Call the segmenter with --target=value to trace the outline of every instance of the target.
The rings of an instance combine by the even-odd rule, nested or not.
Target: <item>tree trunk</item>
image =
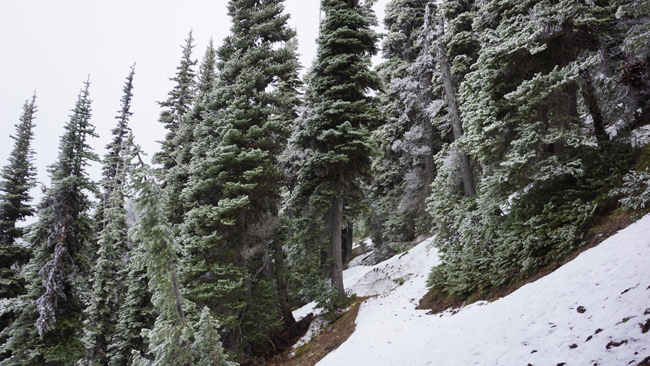
[[[276,238],[273,242],[275,265],[275,270],[278,294],[279,305],[284,322],[287,325],[293,325],[296,321],[292,314],[291,308],[289,304],[288,288],[286,280],[286,268],[284,263],[282,242]]]
[[[174,262],[171,259],[167,261],[168,269],[171,273],[173,290],[175,298],[176,305],[179,316],[183,324],[187,323],[186,322],[185,316],[183,308],[182,301],[176,267]]]
[[[444,88],[450,113],[450,116],[454,139],[457,140],[462,137],[463,133],[459,109],[457,103],[456,92],[454,87],[450,69],[450,65],[447,57],[445,48],[439,40],[438,42],[438,56]],[[458,151],[459,156],[459,160],[463,184],[466,196],[472,196],[476,194],[476,191],[474,183],[473,174],[468,156],[465,153]]]
[[[349,262],[352,258],[353,233],[353,223],[348,221],[348,225],[343,229],[343,233],[345,241],[345,245],[343,247],[343,262]]]
[[[581,94],[584,99],[593,120],[596,137],[598,141],[605,141],[609,139],[604,127],[604,123],[601,110],[598,103],[594,87],[593,86],[591,77],[587,69],[583,69],[580,73],[581,77]]]
[[[330,257],[333,261],[331,268],[331,285],[337,287],[340,295],[345,296],[342,272],[341,237],[342,239],[342,210],[343,206],[342,193],[342,189],[337,189],[337,197],[333,199],[332,203],[331,212],[330,232],[331,236]]]

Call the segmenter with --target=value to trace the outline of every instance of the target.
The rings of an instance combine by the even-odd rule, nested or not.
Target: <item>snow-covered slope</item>
[[[448,312],[436,315],[426,315],[426,311],[415,310],[416,303],[425,294],[425,279],[431,266],[438,262],[435,250],[427,251],[428,240],[409,251],[373,267],[355,267],[346,271],[344,279],[346,286],[361,296],[381,294],[363,304],[358,314],[356,331],[345,343],[321,361],[318,366],[367,365],[434,365],[438,366],[475,365],[534,365],[636,365],[650,355],[650,331],[644,334],[640,325],[650,319],[650,214],[546,277],[525,286],[508,296],[492,303],[481,302],[470,305],[455,314]]]

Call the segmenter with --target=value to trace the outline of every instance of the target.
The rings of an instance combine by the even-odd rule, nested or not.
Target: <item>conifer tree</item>
[[[149,280],[147,273],[147,256],[142,245],[136,242],[134,247],[129,254],[129,260],[120,277],[124,279],[124,286],[127,290],[120,305],[118,313],[113,336],[111,337],[107,355],[110,366],[130,366],[133,361],[133,353],[137,353],[139,357],[148,358],[149,345],[140,332],[144,329],[152,329],[156,318],[155,310],[151,301],[151,293],[148,286]]]
[[[168,99],[158,104],[165,109],[160,113],[159,121],[168,131],[164,141],[162,141],[161,151],[157,152],[153,157],[154,162],[161,164],[164,170],[169,169],[176,165],[176,154],[177,148],[175,140],[182,122],[182,117],[186,115],[191,107],[195,97],[196,89],[196,75],[193,67],[197,64],[197,60],[192,60],[192,50],[194,47],[193,31],[190,31],[184,45],[182,47],[182,57],[175,76],[169,79],[175,83],[173,88],[168,94]]]
[[[2,348],[12,351],[12,357],[3,362],[7,365],[74,365],[85,353],[80,339],[84,306],[82,298],[85,287],[84,275],[88,270],[89,265],[83,254],[92,233],[93,223],[88,214],[91,204],[87,193],[96,193],[95,184],[87,177],[86,168],[90,162],[98,160],[88,143],[88,139],[96,136],[91,120],[90,82],[85,82],[60,141],[58,160],[49,169],[52,183],[39,207],[39,220],[31,230],[28,239],[34,249],[34,257],[24,269],[28,293],[20,298],[21,312],[11,328],[10,338]]]
[[[200,124],[204,117],[206,101],[213,89],[216,78],[216,51],[213,46],[212,40],[210,40],[199,69],[198,80],[196,87],[196,94],[191,105],[185,114],[179,117],[178,129],[172,141],[174,149],[170,154],[176,163],[165,170],[164,184],[170,198],[169,217],[170,221],[175,228],[175,232],[179,231],[178,225],[182,222],[185,212],[189,210],[188,203],[181,198],[183,189],[187,186],[192,155],[192,147],[195,141],[195,128]]]
[[[481,288],[500,285],[571,252],[580,244],[585,229],[608,206],[595,202],[603,187],[595,177],[600,174],[618,175],[630,160],[625,148],[615,144],[609,144],[598,119],[597,94],[584,79],[592,79],[584,70],[595,70],[599,62],[598,52],[603,49],[603,40],[613,40],[604,35],[615,31],[612,4],[604,2],[586,3],[575,1],[553,2],[531,1],[476,2],[476,11],[458,11],[451,7],[445,9],[444,16],[449,25],[449,38],[443,41],[450,57],[455,54],[455,48],[470,50],[460,60],[472,60],[472,49],[477,50],[477,60],[461,82],[458,95],[459,108],[465,134],[454,142],[455,146],[477,160],[483,171],[475,198],[467,199],[437,193],[446,190],[444,179],[439,179],[430,202],[432,215],[441,229],[437,240],[444,264],[432,272],[431,284],[463,296]],[[480,41],[480,47],[472,45],[470,34],[459,38],[460,43],[454,43],[454,27],[469,23]],[[454,155],[447,153],[438,156],[438,164],[445,165]]]
[[[148,339],[150,359],[137,352],[133,352],[133,365],[165,366],[170,365],[183,366],[200,365],[223,366],[235,366],[226,360],[219,340],[218,325],[206,308],[197,325],[198,331],[196,335],[191,322],[186,315],[184,301],[182,297],[177,273],[178,255],[179,248],[176,243],[165,210],[166,193],[154,180],[151,169],[141,161],[139,148],[135,146],[132,155],[139,158],[139,167],[133,170],[133,185],[136,206],[140,217],[130,232],[134,240],[141,244],[146,257],[149,288],[152,293],[152,301],[157,312],[157,316],[153,329],[142,330]]]
[[[21,237],[23,232],[21,228],[16,227],[16,223],[34,214],[34,210],[29,204],[33,198],[29,195],[29,190],[35,187],[36,170],[33,163],[34,157],[34,152],[30,145],[34,135],[33,130],[35,126],[34,122],[36,110],[35,102],[36,96],[34,95],[31,100],[27,100],[24,105],[20,121],[16,126],[16,136],[10,136],[14,141],[14,147],[9,156],[9,164],[3,167],[0,176],[0,244],[3,248],[1,254],[3,284],[5,278],[4,273],[5,267],[7,271],[11,265],[16,262],[16,258],[10,252],[17,249],[14,245],[15,240]],[[3,287],[3,291],[0,294],[0,298],[6,298],[9,293],[4,291],[12,286]]]
[[[329,213],[331,271],[332,284],[343,297],[344,291],[342,272],[341,242],[343,203],[358,188],[358,179],[368,175],[373,148],[368,129],[380,118],[379,112],[368,95],[368,90],[378,90],[380,86],[379,76],[370,69],[370,57],[376,53],[378,36],[370,27],[376,23],[371,1],[362,6],[343,0],[322,0],[321,8],[325,15],[320,28],[317,58],[310,72],[307,102],[313,109],[312,114],[304,123],[304,130],[297,133],[297,143],[300,148],[309,151],[310,156],[300,174],[300,185],[296,195],[305,197],[312,196],[312,202],[319,202],[313,209],[318,210],[326,209]]]
[[[9,163],[3,167],[0,173],[0,283],[0,300],[14,298],[25,293],[25,282],[20,276],[18,269],[29,261],[30,251],[15,241],[23,235],[23,229],[16,226],[17,222],[33,215],[35,210],[29,205],[32,198],[28,192],[35,186],[36,170],[33,163],[34,157],[34,152],[31,145],[34,135],[34,123],[36,108],[34,95],[31,100],[27,100],[24,105],[20,121],[16,126],[16,135],[10,137],[15,141],[13,149],[9,157]],[[0,333],[13,322],[15,315],[12,311],[5,313],[0,313]],[[7,340],[0,335],[0,344]],[[7,355],[0,354],[0,361]]]
[[[434,128],[430,104],[440,103],[434,95],[432,80],[434,68],[431,48],[423,30],[426,0],[412,1],[394,0],[388,3],[384,23],[388,32],[383,41],[383,55],[386,61],[379,66],[378,71],[384,84],[384,90],[380,94],[381,106],[386,122],[373,132],[373,138],[378,142],[381,154],[373,160],[373,179],[369,189],[373,209],[382,223],[383,228],[373,235],[375,246],[380,250],[382,241],[401,242],[414,240],[417,231],[428,231],[425,200],[430,194],[430,185],[435,175],[433,156],[439,147],[441,136]],[[370,216],[371,226],[377,227],[375,217]]]
[[[441,34],[436,43],[437,57],[446,100],[449,111],[449,117],[454,140],[460,140],[463,134],[462,118],[460,114],[457,95],[458,82],[453,79],[452,68],[453,62],[456,79],[462,78],[468,70],[468,66],[472,61],[472,51],[476,53],[474,39],[471,29],[471,13],[459,16],[459,13],[467,13],[472,10],[473,2],[452,0],[443,2],[443,24],[438,24],[442,28],[446,28],[444,23],[448,23],[448,30],[446,34]],[[461,174],[461,179],[463,183],[464,192],[465,196],[474,196],[476,192],[473,170],[469,158],[465,152],[457,150],[456,154]],[[456,54],[451,63],[448,56],[449,47],[459,53],[459,49],[465,52],[461,55]],[[429,14],[429,21],[433,14]],[[469,9],[462,9],[464,7]]]
[[[277,159],[284,148],[297,103],[298,64],[295,49],[295,32],[287,26],[288,15],[283,14],[283,0],[260,1],[244,0],[230,0],[228,10],[233,22],[231,32],[217,52],[219,73],[214,92],[204,99],[204,117],[196,129],[189,183],[184,192],[184,199],[192,204],[192,209],[187,213],[181,230],[185,255],[183,266],[183,281],[187,288],[186,295],[200,307],[207,306],[220,317],[224,325],[224,342],[228,348],[237,347],[268,347],[268,335],[281,325],[278,308],[255,300],[257,293],[264,299],[270,287],[263,287],[259,276],[270,277],[269,247],[276,229],[281,184],[285,178]],[[243,325],[242,332],[238,330],[245,315],[261,314],[253,320],[254,326]]]
[[[112,131],[114,139],[107,147],[107,152],[103,161],[103,178],[104,200],[100,201],[102,211],[98,244],[97,257],[93,271],[91,295],[89,305],[86,309],[85,334],[83,339],[87,349],[87,353],[85,361],[87,365],[108,365],[107,351],[109,343],[115,331],[114,326],[121,296],[126,291],[123,287],[124,262],[128,251],[126,199],[124,189],[125,176],[128,171],[124,154],[128,151],[126,145],[130,129],[127,122],[132,115],[130,108],[131,104],[134,72],[133,65],[124,86],[120,112],[116,117],[117,125]]]

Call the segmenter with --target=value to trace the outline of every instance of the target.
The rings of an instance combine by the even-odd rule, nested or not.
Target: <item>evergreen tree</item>
[[[125,198],[122,185],[117,183],[122,179],[122,173],[118,170],[114,179],[115,186],[111,188],[108,198],[105,202],[103,228],[99,235],[99,243],[98,258],[93,269],[93,281],[89,304],[85,311],[86,319],[83,340],[87,350],[85,365],[108,365],[107,351],[109,342],[115,331],[116,316],[123,289],[123,282],[121,277],[124,258],[126,254],[127,236],[126,211],[124,207]]]
[[[21,312],[11,328],[10,338],[3,348],[12,351],[12,357],[4,361],[2,365],[73,365],[83,356],[84,348],[80,339],[84,306],[82,298],[86,287],[84,278],[89,266],[83,254],[92,233],[93,223],[87,213],[91,205],[87,193],[96,193],[95,184],[87,177],[86,168],[90,162],[99,160],[86,141],[91,137],[97,137],[90,122],[91,112],[91,101],[89,97],[90,82],[86,82],[81,92],[61,138],[58,159],[49,169],[53,185],[48,189],[39,209],[39,220],[31,230],[28,239],[34,249],[34,257],[24,269],[28,293],[20,298]]]
[[[177,131],[172,141],[175,151],[169,153],[175,161],[174,165],[165,170],[164,184],[169,196],[169,218],[177,233],[181,229],[177,226],[183,221],[184,214],[189,210],[188,203],[182,199],[182,191],[188,185],[190,165],[192,157],[192,146],[196,140],[194,136],[196,127],[201,124],[206,110],[205,105],[213,89],[216,78],[216,52],[213,46],[212,39],[210,41],[199,69],[197,91],[192,104],[185,114],[179,117],[179,123]]]
[[[295,32],[287,26],[289,16],[284,14],[283,0],[258,1],[250,0],[230,0],[228,10],[233,22],[231,32],[217,52],[219,74],[215,89],[204,101],[204,118],[196,127],[189,184],[183,192],[183,199],[191,203],[192,209],[187,213],[181,230],[185,255],[183,266],[183,282],[187,288],[186,295],[200,307],[207,306],[220,317],[224,325],[224,342],[229,350],[235,346],[268,348],[269,335],[281,324],[277,307],[256,302],[253,295],[263,290],[260,275],[267,278],[271,276],[268,246],[275,234],[281,187],[285,178],[277,159],[284,148],[297,103],[298,64],[295,49]],[[254,327],[241,323],[245,314],[266,314],[254,319]]]
[[[474,291],[506,283],[572,251],[580,244],[585,228],[607,208],[603,187],[607,185],[598,176],[609,175],[612,183],[630,161],[629,150],[623,146],[609,143],[603,131],[604,121],[598,121],[598,97],[587,81],[591,79],[585,70],[595,71],[604,42],[614,30],[613,5],[604,2],[588,3],[577,1],[550,2],[532,1],[477,2],[476,11],[462,11],[462,7],[446,7],[443,12],[449,32],[441,39],[451,58],[459,47],[462,60],[471,60],[476,49],[478,57],[471,70],[460,82],[458,101],[465,134],[451,145],[477,159],[483,172],[476,197],[468,199],[440,193],[451,190],[452,168],[439,173],[430,202],[432,215],[441,229],[437,238],[444,264],[432,272],[431,283],[452,293],[464,296]],[[442,167],[457,159],[451,150],[445,149],[437,158]],[[471,33],[458,38],[465,41],[454,43],[454,28],[462,29],[463,24],[472,24]],[[477,47],[471,39],[481,40]]]
[[[401,242],[413,240],[418,232],[429,230],[425,201],[430,194],[430,185],[435,175],[433,155],[439,148],[441,137],[432,124],[433,114],[429,112],[432,104],[440,109],[440,102],[434,94],[432,80],[434,67],[430,44],[423,30],[426,0],[413,1],[393,0],[387,4],[385,26],[388,32],[383,42],[383,55],[386,61],[379,66],[378,71],[386,88],[380,94],[382,111],[387,121],[373,132],[373,138],[378,142],[381,153],[373,162],[373,180],[369,187],[370,193],[369,198],[373,205],[373,209],[382,224],[378,226],[373,215],[369,216],[370,226],[378,228],[372,237],[376,248],[380,250],[382,241]]]
[[[173,88],[168,94],[168,99],[158,104],[165,109],[160,113],[159,121],[168,131],[164,141],[161,142],[161,151],[154,154],[153,161],[161,165],[166,170],[176,166],[176,152],[178,148],[175,143],[176,136],[182,123],[181,119],[187,114],[194,100],[196,91],[196,75],[193,67],[197,64],[197,60],[192,60],[192,50],[194,47],[194,40],[192,31],[190,31],[182,49],[182,57],[175,76],[169,79],[175,83]]]
[[[14,298],[25,293],[25,281],[20,277],[18,268],[26,264],[29,259],[30,251],[15,241],[23,235],[23,229],[15,226],[17,222],[35,213],[30,204],[32,198],[28,193],[35,185],[36,170],[33,163],[34,157],[34,152],[31,147],[34,134],[34,123],[36,108],[34,95],[31,101],[27,100],[24,105],[20,121],[16,126],[16,135],[10,137],[15,141],[14,148],[10,154],[8,165],[4,166],[0,174],[0,300]],[[15,313],[11,312],[6,313],[0,313],[0,333],[13,322]],[[0,344],[6,340],[0,335]],[[0,360],[7,356],[0,353]]]
[[[310,156],[300,174],[300,186],[296,194],[303,197],[311,196],[313,210],[327,210],[329,214],[331,270],[332,284],[342,297],[344,293],[342,270],[341,245],[343,203],[358,187],[358,179],[368,175],[373,148],[368,128],[373,126],[380,118],[379,112],[367,94],[369,90],[379,90],[380,80],[376,73],[370,70],[370,57],[376,53],[378,36],[371,28],[376,22],[371,6],[374,2],[369,2],[362,6],[356,5],[344,0],[322,0],[321,7],[325,14],[320,30],[317,58],[310,72],[307,102],[313,109],[302,130],[298,132],[296,141],[299,147],[309,152]]]
[[[192,324],[186,317],[184,301],[181,295],[177,273],[178,249],[165,210],[166,192],[155,182],[150,168],[140,161],[140,167],[133,170],[133,185],[136,207],[140,215],[131,232],[133,239],[141,244],[147,260],[147,271],[149,279],[149,288],[153,295],[152,301],[158,314],[153,329],[142,330],[148,339],[150,359],[137,352],[133,352],[133,365],[165,366],[169,365],[186,366],[201,364],[219,366],[230,366],[235,364],[227,362],[219,342],[218,326],[206,308],[197,325],[199,333],[195,334]],[[139,157],[139,148],[135,147],[134,154]],[[214,340],[213,344],[208,344],[206,340]]]
[[[153,328],[156,316],[151,299],[151,293],[148,286],[149,280],[147,273],[147,258],[143,246],[135,242],[135,247],[130,252],[129,260],[120,277],[124,279],[124,286],[127,290],[120,305],[113,335],[110,341],[107,355],[110,366],[128,366],[132,364],[134,351],[140,357],[148,357],[149,343],[142,337],[141,330]]]
[[[87,349],[86,365],[108,365],[107,351],[109,342],[114,332],[114,326],[121,296],[126,291],[123,287],[124,262],[128,251],[126,199],[124,189],[125,174],[128,170],[125,164],[125,147],[130,129],[127,122],[132,115],[130,110],[132,95],[134,71],[133,65],[124,86],[119,114],[116,118],[118,122],[116,127],[112,131],[114,138],[111,144],[107,145],[107,152],[103,161],[103,176],[104,200],[100,202],[102,209],[97,255],[93,272],[92,289],[89,305],[86,309],[85,334],[83,339]]]

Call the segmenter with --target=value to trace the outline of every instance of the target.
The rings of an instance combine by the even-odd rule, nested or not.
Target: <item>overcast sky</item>
[[[91,141],[96,153],[102,156],[111,137],[110,131],[116,124],[114,117],[119,109],[123,86],[131,64],[136,63],[132,107],[133,116],[130,121],[136,140],[150,156],[159,148],[157,142],[163,139],[166,130],[157,121],[160,109],[156,102],[165,100],[173,84],[168,78],[174,76],[181,57],[181,46],[192,28],[196,45],[192,57],[200,61],[211,37],[216,48],[229,33],[230,22],[226,12],[226,0],[201,1],[197,0],[172,1],[168,0],[120,0],[104,1],[82,0],[9,0],[0,2],[0,48],[2,55],[0,59],[0,166],[4,166],[14,143],[8,136],[14,133],[24,103],[36,91],[37,113],[34,146],[39,181],[49,186],[50,181],[45,168],[57,159],[59,139],[84,82],[90,74],[93,116],[91,121],[100,137]],[[297,29],[302,65],[307,68],[315,57],[319,17],[319,0],[285,0],[286,11],[291,14],[290,25]],[[379,0],[375,7],[378,19],[382,20],[385,6],[388,0]],[[99,179],[101,169],[94,165],[90,170],[92,179]]]

